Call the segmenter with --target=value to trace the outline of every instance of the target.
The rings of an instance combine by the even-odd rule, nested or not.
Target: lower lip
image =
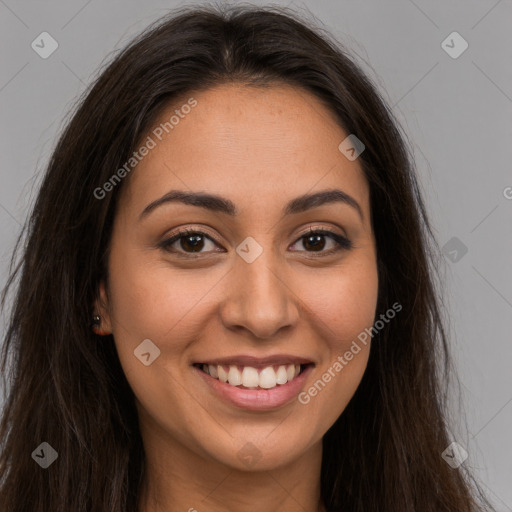
[[[247,410],[258,411],[275,409],[284,406],[296,398],[303,386],[306,379],[314,365],[308,365],[301,374],[285,384],[277,386],[271,389],[258,389],[250,390],[236,387],[212,377],[197,367],[193,367],[216,394],[236,406]]]

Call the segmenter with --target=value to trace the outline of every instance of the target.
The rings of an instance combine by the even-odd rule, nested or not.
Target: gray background
[[[512,511],[512,371],[512,265],[512,187],[511,157],[512,137],[512,0],[449,1],[403,0],[308,0],[276,3],[311,13],[351,50],[358,61],[381,88],[413,144],[423,190],[441,247],[455,236],[468,250],[462,257],[446,249],[444,287],[450,321],[450,335],[461,383],[469,433],[454,426],[453,436],[470,454],[464,464],[472,467],[500,511]],[[5,284],[8,260],[18,233],[36,193],[39,180],[67,112],[109,53],[122,47],[137,32],[180,2],[151,0],[145,2],[84,0],[22,1],[0,0],[0,35],[2,58],[0,77],[1,160],[0,193],[0,287]],[[43,30],[50,33],[60,46],[48,59],[42,59],[30,45]],[[470,44],[467,50],[454,60],[443,50],[441,43],[455,30]],[[447,43],[460,49],[459,42]],[[461,426],[465,417],[457,415]]]

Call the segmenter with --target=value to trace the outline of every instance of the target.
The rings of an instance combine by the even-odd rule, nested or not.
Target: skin
[[[358,160],[349,161],[337,148],[346,135],[329,110],[310,93],[283,84],[264,89],[229,83],[192,95],[199,104],[141,161],[124,184],[112,232],[108,286],[102,282],[97,310],[102,316],[101,329],[113,333],[120,360],[136,399],[148,467],[140,512],[203,511],[324,511],[320,498],[321,438],[343,411],[361,381],[369,356],[369,343],[306,405],[296,400],[272,412],[251,412],[222,401],[190,366],[196,361],[242,354],[260,357],[285,353],[310,359],[315,365],[302,390],[308,390],[365,329],[373,325],[377,300],[378,284],[375,241],[370,222],[369,188]],[[218,194],[231,200],[240,212],[235,217],[178,202],[163,204],[139,221],[143,208],[171,190],[198,191]],[[362,219],[354,207],[337,201],[282,218],[282,208],[290,200],[304,194],[337,188],[352,196],[361,207]],[[301,238],[311,227],[331,230],[352,240],[353,248],[322,256],[338,244],[327,235],[322,239],[326,245],[317,252]],[[175,241],[172,253],[157,246],[176,232],[178,227],[200,230],[206,233],[199,255]],[[161,350],[160,356],[147,367],[134,356],[134,349],[147,338]],[[238,245],[250,235],[264,250],[253,263],[248,263],[235,252]],[[260,458],[250,467],[236,455],[248,441],[253,444]],[[183,101],[168,107],[155,124],[166,121]]]

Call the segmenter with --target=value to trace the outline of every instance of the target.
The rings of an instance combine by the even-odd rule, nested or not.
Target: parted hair
[[[325,507],[352,512],[469,512],[492,510],[464,465],[454,471],[440,455],[450,443],[447,420],[447,376],[452,373],[438,283],[438,248],[428,219],[407,139],[375,84],[350,55],[344,46],[323,28],[290,9],[276,7],[191,5],[174,10],[156,21],[107,62],[71,112],[45,170],[38,194],[16,246],[1,303],[8,322],[2,346],[2,371],[6,390],[0,425],[0,511],[5,512],[137,512],[145,473],[145,459],[133,394],[124,374],[111,336],[99,338],[90,328],[101,279],[108,280],[107,258],[117,202],[126,179],[100,200],[92,192],[103,186],[128,159],[164,108],[179,97],[233,81],[253,88],[289,84],[315,95],[334,115],[346,133],[355,134],[366,146],[359,159],[370,190],[371,220],[377,246],[379,289],[377,314],[387,311],[396,300],[404,309],[377,334],[372,344],[367,369],[353,398],[323,439],[321,491]],[[44,471],[30,454],[44,440],[58,451],[58,460]]]

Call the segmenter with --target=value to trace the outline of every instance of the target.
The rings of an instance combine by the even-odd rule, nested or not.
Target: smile
[[[247,389],[270,389],[287,384],[293,380],[302,373],[307,365],[293,364],[269,365],[259,369],[252,366],[230,365],[222,365],[199,363],[196,366],[205,373],[218,380],[235,387],[239,387]]]
[[[197,362],[192,365],[197,374],[215,396],[239,408],[251,411],[267,411],[282,407],[294,401],[304,386],[309,374],[313,371],[315,364],[310,360],[293,356],[278,355],[264,358],[257,358],[250,356],[240,356]]]

